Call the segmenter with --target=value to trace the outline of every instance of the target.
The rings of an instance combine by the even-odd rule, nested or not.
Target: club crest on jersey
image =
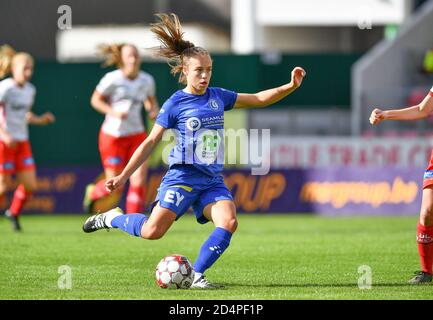
[[[210,99],[208,103],[208,106],[214,111],[218,111],[219,107],[219,106],[218,102],[214,99]]]
[[[201,127],[201,122],[199,118],[195,117],[191,117],[186,121],[186,125],[188,129],[192,131],[196,131],[200,129]]]

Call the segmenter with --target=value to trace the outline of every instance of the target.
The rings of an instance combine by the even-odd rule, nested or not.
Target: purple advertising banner
[[[252,213],[315,213],[329,215],[418,215],[421,199],[423,168],[355,168],[341,167],[339,168],[271,170],[266,176],[252,176],[250,169],[238,170],[230,169],[224,171],[225,182],[232,192],[238,211]],[[68,168],[38,168],[38,190],[25,207],[26,212],[39,213],[83,213],[82,203],[84,191],[88,184],[102,178],[101,170],[97,168],[66,167]],[[154,200],[160,181],[166,170],[150,170],[147,182],[146,207]],[[120,199],[111,196],[98,204],[96,209],[103,211],[115,206],[120,200],[120,206],[124,206],[124,196]],[[7,201],[0,205],[4,209],[9,205]]]
[[[382,167],[370,168],[341,167],[337,168],[272,170],[267,176],[251,176],[248,171],[225,171],[225,177],[226,183],[233,194],[239,212],[301,213],[315,213],[334,216],[339,215],[418,215],[421,199],[421,190],[424,168],[386,168]]]

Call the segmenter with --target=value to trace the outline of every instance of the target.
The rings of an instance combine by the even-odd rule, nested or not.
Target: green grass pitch
[[[232,239],[231,245],[225,253],[207,273],[209,281],[225,284],[225,288],[218,290],[169,290],[159,288],[155,282],[155,267],[163,256],[173,253],[181,253],[194,262],[201,245],[212,230],[212,224],[198,225],[191,215],[186,215],[174,224],[164,238],[154,241],[144,240],[130,236],[118,230],[107,232],[103,230],[87,235],[81,231],[81,226],[86,217],[82,215],[33,216],[22,216],[23,234],[12,233],[9,221],[0,218],[0,299],[143,299],[148,300],[177,299],[248,300],[271,299],[429,299],[433,297],[430,285],[410,286],[406,282],[419,267],[415,235],[417,217],[378,217],[334,218],[300,215],[239,215],[238,231]],[[59,266],[70,265],[72,274],[72,289],[58,289]],[[357,272],[360,265],[368,265],[372,271],[372,289],[358,289],[358,278],[363,275]]]

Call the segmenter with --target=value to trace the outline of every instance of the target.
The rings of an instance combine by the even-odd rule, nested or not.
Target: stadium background
[[[201,32],[198,44],[209,45],[214,61],[213,85],[241,92],[256,92],[288,81],[290,69],[297,65],[303,66],[309,73],[301,89],[272,107],[257,111],[233,111],[226,114],[226,128],[271,129],[271,174],[249,177],[249,166],[233,165],[225,173],[233,191],[240,212],[304,212],[334,215],[357,214],[417,214],[420,200],[419,189],[423,170],[430,153],[431,119],[415,124],[386,124],[376,129],[367,125],[368,114],[376,104],[399,106],[418,101],[427,91],[433,79],[423,56],[433,47],[433,43],[419,39],[418,43],[404,38],[406,33],[425,27],[433,14],[431,1],[391,1],[387,6],[379,1],[368,2],[380,13],[374,17],[355,15],[348,21],[336,18],[333,24],[326,15],[311,23],[307,12],[302,23],[270,13],[259,15],[261,1],[169,1],[124,1],[121,5],[115,1],[96,2],[68,1],[62,2],[46,0],[36,3],[22,1],[1,1],[0,6],[0,21],[15,27],[0,29],[1,42],[33,54],[37,62],[33,81],[38,90],[34,110],[38,113],[49,109],[57,116],[57,122],[53,126],[31,128],[30,136],[38,171],[39,190],[25,208],[32,213],[62,213],[81,212],[81,196],[86,184],[98,178],[101,168],[97,145],[97,136],[103,117],[90,107],[89,100],[95,86],[107,69],[101,68],[101,61],[83,45],[76,55],[70,54],[72,47],[81,47],[79,42],[71,42],[64,48],[65,36],[73,37],[74,29],[86,29],[90,35],[83,42],[98,43],[111,42],[110,32],[113,28],[128,27],[135,31],[146,28],[154,21],[153,13],[159,11],[176,12],[192,32]],[[387,77],[398,80],[358,86],[359,77],[362,83],[375,81],[375,76],[366,79],[360,64],[375,65],[374,51],[391,43],[400,54],[400,64],[386,71]],[[179,86],[176,79],[170,75],[166,64],[151,57],[144,43],[136,43],[144,53],[142,69],[152,74],[156,79],[158,100],[161,105]],[[160,178],[165,169],[159,152],[155,152],[151,162],[152,172],[149,181],[148,203],[153,199]],[[57,10],[63,4],[71,7],[72,29],[60,31],[58,24],[62,12]],[[253,22],[250,33],[263,35],[247,43],[235,31]],[[292,5],[289,1],[272,1],[273,8],[287,9]],[[344,7],[352,12],[359,10],[360,3],[352,0]],[[220,34],[219,41],[209,40],[211,33]],[[126,41],[137,41],[129,35],[126,30],[123,35]],[[399,82],[399,76],[403,71],[407,77]],[[322,6],[333,6],[335,1],[329,1]],[[236,9],[244,4],[245,14]],[[246,18],[249,9],[254,18]],[[318,41],[323,36],[327,41]]]
[[[16,49],[30,52],[37,59],[33,82],[37,88],[35,112],[53,111],[57,118],[57,123],[46,127],[30,127],[30,137],[38,169],[38,191],[21,217],[23,232],[14,232],[8,220],[0,217],[0,300],[19,299],[121,299],[160,300],[164,306],[181,304],[183,299],[227,303],[231,300],[304,299],[431,299],[431,286],[414,286],[407,283],[419,264],[415,234],[420,202],[422,176],[432,149],[432,118],[414,122],[386,122],[375,128],[368,123],[369,114],[375,106],[398,107],[419,102],[433,85],[433,0],[301,0],[85,0],[0,0],[0,44],[7,43]],[[197,225],[193,215],[187,213],[159,241],[145,241],[116,230],[84,234],[81,227],[88,216],[82,212],[81,203],[85,185],[101,177],[102,170],[97,147],[97,134],[104,117],[90,107],[90,95],[103,74],[112,69],[103,69],[95,48],[100,43],[127,41],[137,45],[143,57],[143,69],[155,76],[159,103],[163,103],[179,86],[164,62],[153,58],[147,48],[155,44],[148,30],[156,12],[174,12],[179,15],[188,38],[210,50],[215,63],[212,84],[237,91],[253,92],[287,82],[293,67],[299,65],[307,69],[307,76],[301,88],[278,104],[265,109],[245,111],[233,110],[225,114],[227,128],[271,129],[270,174],[252,176],[250,165],[229,165],[224,172],[227,184],[232,188],[239,213],[239,226],[226,253],[205,273],[209,280],[225,285],[224,290],[163,290],[155,285],[155,267],[163,256],[179,252],[195,262],[199,248],[212,231],[213,224]],[[161,163],[161,145],[152,158],[152,174],[147,183],[149,190],[147,201],[152,199],[165,168]],[[71,28],[65,28],[65,8],[70,8]],[[161,318],[168,314],[165,308],[151,305]],[[280,304],[282,312],[293,311],[293,305]],[[113,312],[114,303],[107,308],[93,308]],[[278,308],[264,306],[267,313]],[[109,198],[105,206],[114,205]]]

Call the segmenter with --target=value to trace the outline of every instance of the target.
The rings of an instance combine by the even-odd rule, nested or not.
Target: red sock
[[[417,231],[417,240],[421,266],[423,272],[428,272],[426,273],[432,274],[433,257],[433,226],[423,226],[418,222]]]
[[[145,191],[146,191],[145,187],[139,186],[134,186],[130,185],[129,187],[127,196],[126,201],[126,213],[142,213],[143,211],[145,195]]]
[[[98,181],[95,186],[90,195],[91,200],[94,201],[102,198],[110,194],[109,193],[106,189],[105,186],[105,179]]]
[[[10,207],[10,211],[13,217],[14,216],[19,216],[26,201],[31,197],[32,193],[33,192],[26,191],[23,185],[21,185],[23,184],[19,185],[14,193],[13,199]]]

